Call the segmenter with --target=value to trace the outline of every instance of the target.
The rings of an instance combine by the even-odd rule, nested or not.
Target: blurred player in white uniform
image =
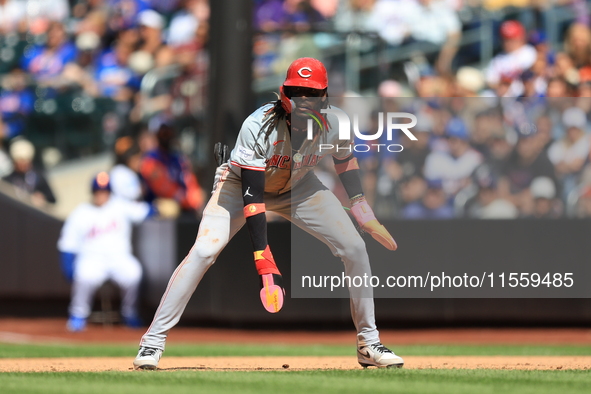
[[[81,204],[68,217],[62,230],[58,245],[61,256],[62,269],[67,279],[73,281],[71,302],[69,308],[68,330],[75,332],[85,330],[86,321],[91,311],[93,297],[97,289],[108,279],[112,280],[121,288],[122,300],[121,313],[125,324],[136,329],[142,325],[137,312],[137,299],[142,270],[140,263],[132,254],[131,236],[132,224],[141,222],[154,212],[149,204],[142,202],[133,202],[118,198],[111,198],[111,189],[109,175],[105,172],[100,172],[92,182],[92,202]]]
[[[319,111],[329,108],[327,95],[328,81],[326,69],[320,61],[310,58],[301,58],[290,64],[285,82],[280,89],[281,99],[261,107],[248,117],[243,124],[229,161],[220,165],[217,169],[212,196],[205,209],[194,246],[173,274],[150,327],[140,342],[140,350],[134,362],[135,368],[156,369],[163,350],[168,332],[179,320],[193,292],[205,273],[231,238],[245,223],[248,227],[254,251],[255,265],[261,280],[260,298],[266,310],[274,314],[282,308],[285,294],[281,284],[281,276],[267,241],[266,210],[273,211],[324,242],[343,261],[347,277],[372,275],[365,244],[340,202],[315,176],[313,169],[324,156],[331,155],[337,172],[351,200],[351,211],[360,226],[388,249],[394,250],[398,247],[391,235],[376,219],[363,194],[357,161],[352,154],[351,140],[339,140],[337,128],[329,127],[338,123],[335,116],[325,117]],[[357,330],[357,357],[361,366],[398,367],[403,366],[403,360],[381,344],[374,316],[373,292],[366,288],[361,297],[359,291],[349,289],[351,296],[351,314]],[[312,139],[307,139],[306,120],[311,118],[316,120]],[[296,109],[292,98],[300,98]]]

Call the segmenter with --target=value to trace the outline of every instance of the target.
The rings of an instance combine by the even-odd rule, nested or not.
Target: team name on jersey
[[[277,154],[271,157],[271,158],[266,160],[266,168],[273,167],[284,169],[290,169],[291,167],[292,158],[290,156]],[[312,167],[317,165],[318,162],[321,157],[315,154],[308,154],[310,155],[305,155],[299,163],[294,163],[292,169],[296,170],[304,166],[308,166]]]
[[[290,156],[277,154],[271,157],[271,158],[266,160],[266,167],[268,168],[273,167],[285,169],[289,169],[290,167],[290,163],[291,159]]]
[[[117,221],[114,220],[110,222],[110,223],[103,227],[95,226],[93,226],[88,234],[88,238],[94,238],[101,235],[114,231],[119,227]]]

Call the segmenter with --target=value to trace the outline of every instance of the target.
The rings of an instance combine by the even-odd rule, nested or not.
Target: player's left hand
[[[373,238],[384,246],[388,249],[393,251],[397,249],[397,244],[392,236],[383,225],[379,223],[377,219],[373,219],[360,226],[364,231],[370,234]]]
[[[392,236],[382,224],[377,220],[373,211],[365,199],[364,197],[355,201],[351,207],[351,212],[360,226],[365,232],[369,233],[372,237],[386,248],[393,251],[397,249],[397,244]]]

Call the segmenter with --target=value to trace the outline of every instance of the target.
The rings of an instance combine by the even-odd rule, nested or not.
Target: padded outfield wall
[[[393,255],[392,264],[412,264],[418,260],[450,260],[475,265],[482,261],[493,262],[513,255],[559,268],[564,260],[587,266],[591,255],[591,242],[586,241],[591,233],[591,220],[544,220],[474,221],[453,220],[449,221],[398,221],[384,224],[393,231],[400,247]],[[58,254],[55,248],[62,222],[0,193],[0,315],[11,316],[26,314],[30,316],[65,315],[69,294],[69,285],[60,274]],[[337,324],[351,325],[348,299],[334,298],[307,298],[287,299],[284,309],[276,315],[269,314],[260,306],[258,276],[254,267],[248,233],[242,228],[206,275],[190,302],[183,317],[184,322],[218,323],[236,326],[256,326],[262,323],[277,323],[285,326],[310,324],[319,327]],[[591,300],[582,298],[576,299],[480,299],[378,298],[376,302],[376,313],[381,326],[480,324],[551,325],[587,325],[591,323]],[[137,253],[145,267],[144,283],[142,287],[143,312],[148,319],[155,310],[171,273],[191,247],[198,229],[198,222],[175,222],[155,220],[145,223],[137,229],[135,239]],[[292,229],[289,223],[269,223],[269,240],[279,266],[284,275],[286,288],[290,292],[290,260],[306,259],[310,249],[305,247],[291,250]],[[339,267],[341,263],[327,248],[321,248],[321,258],[328,265]],[[303,232],[299,235],[306,246],[319,242]],[[380,246],[368,238],[370,258]]]

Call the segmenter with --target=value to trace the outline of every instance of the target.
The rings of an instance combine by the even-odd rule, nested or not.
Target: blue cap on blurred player
[[[93,179],[92,184],[92,191],[93,193],[100,190],[111,191],[110,179],[108,173],[104,172],[101,172]]]

